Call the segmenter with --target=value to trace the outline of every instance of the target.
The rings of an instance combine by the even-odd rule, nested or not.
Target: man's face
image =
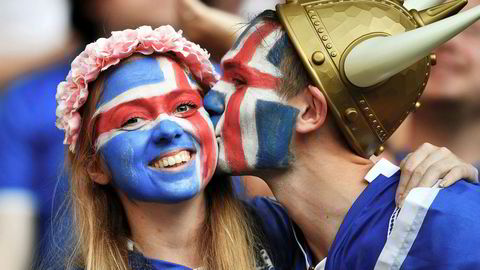
[[[280,68],[281,61],[283,57],[285,45],[288,41],[285,33],[279,24],[269,22],[260,21],[252,23],[240,36],[233,47],[222,59],[222,66],[224,73],[221,79],[206,96],[204,101],[205,107],[210,113],[216,129],[217,141],[219,145],[219,160],[218,169],[224,172],[236,174],[253,174],[256,170],[288,167],[291,157],[289,146],[291,141],[295,120],[298,110],[288,105],[284,99],[275,90],[282,75]]]
[[[180,65],[170,58],[163,57],[136,59],[119,67],[110,74],[105,81],[103,93],[96,109],[95,144],[98,153],[102,155],[111,173],[113,185],[132,199],[143,201],[174,203],[192,198],[202,190],[211,178],[215,169],[218,152],[213,127],[203,106],[201,90]]]
[[[480,22],[477,22],[435,51],[437,55],[437,65],[432,68],[432,73],[425,92],[423,96],[424,101],[448,101],[464,102],[480,104],[479,98],[480,92]],[[473,7],[480,4],[480,0],[470,0],[466,9]]]

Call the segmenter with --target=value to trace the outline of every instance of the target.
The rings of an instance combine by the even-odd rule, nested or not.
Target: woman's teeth
[[[154,162],[153,163],[152,167],[159,169],[166,168],[174,167],[188,162],[189,160],[190,162],[191,157],[190,153],[187,151],[182,151],[174,155],[166,157],[164,157]]]

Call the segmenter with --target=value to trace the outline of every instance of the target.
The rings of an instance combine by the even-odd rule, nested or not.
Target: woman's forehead
[[[142,91],[144,87],[152,88],[152,86],[157,87],[159,91],[163,92],[181,88],[185,88],[186,84],[182,86],[181,82],[188,81],[188,87],[193,88],[196,86],[195,82],[187,75],[185,71],[176,61],[169,57],[162,56],[156,57],[142,57],[126,63],[115,69],[106,79],[104,85],[104,90],[101,98],[97,105],[98,108],[119,96],[124,95],[128,92]]]

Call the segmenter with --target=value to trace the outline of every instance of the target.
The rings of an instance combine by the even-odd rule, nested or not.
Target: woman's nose
[[[204,108],[206,109],[210,116],[210,118],[213,123],[214,127],[215,127],[225,109],[225,94],[212,89],[207,94],[204,98]]]
[[[155,143],[167,143],[171,142],[176,139],[180,138],[184,133],[184,132],[183,128],[176,123],[170,120],[163,120],[154,127],[154,130],[152,135]]]

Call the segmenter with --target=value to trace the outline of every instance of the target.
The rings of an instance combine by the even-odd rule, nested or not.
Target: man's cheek
[[[293,107],[276,102],[258,100],[256,108],[256,122],[258,137],[258,149],[256,167],[260,169],[263,168],[283,168],[288,166],[290,157],[289,149],[292,138],[296,120],[299,110]]]

